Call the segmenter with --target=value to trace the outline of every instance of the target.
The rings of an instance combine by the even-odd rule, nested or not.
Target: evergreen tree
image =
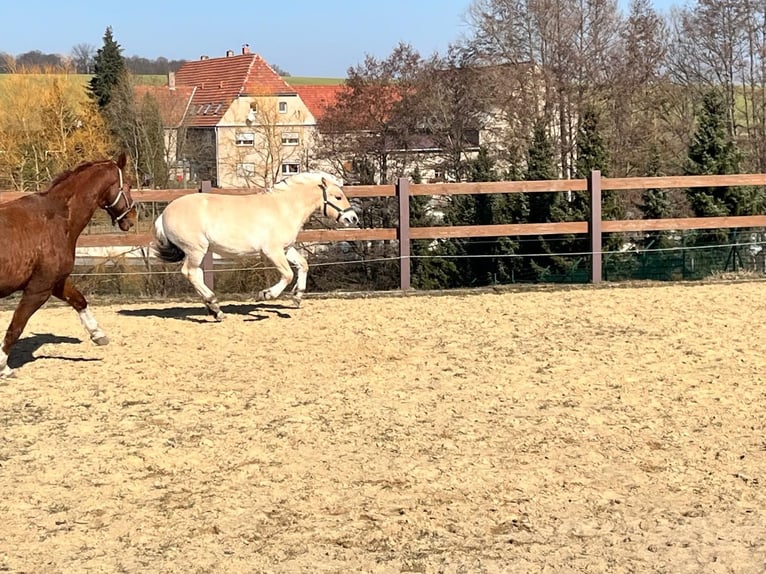
[[[126,69],[121,47],[113,38],[111,25],[106,30],[103,40],[103,46],[98,49],[93,61],[94,69],[94,74],[89,83],[88,93],[102,111],[111,101],[113,90],[117,85]]]
[[[565,236],[539,236],[535,238],[523,238],[520,251],[528,256],[523,263],[526,270],[525,276],[534,281],[544,281],[566,274],[567,265],[566,258],[553,256],[561,248],[552,246],[552,244],[558,246]],[[547,133],[547,122],[542,117],[536,122],[533,132],[533,137],[527,152],[527,169],[524,179],[528,181],[556,179],[556,166],[554,145]],[[559,192],[540,192],[525,194],[529,206],[527,220],[531,223],[547,223],[567,220],[567,198]]]
[[[674,250],[664,251],[668,248],[677,246],[678,242],[674,240],[671,233],[667,231],[647,231],[637,243],[643,247],[643,251],[639,259],[640,269],[638,278],[659,280],[671,278],[677,265],[676,258],[678,253]],[[670,218],[672,214],[672,204],[669,192],[665,189],[652,188],[643,190],[641,208],[643,219],[661,219]],[[659,151],[655,145],[652,150],[652,155],[646,170],[646,176],[651,177],[661,176],[662,159]]]
[[[672,212],[670,196],[667,190],[653,188],[651,189],[645,189],[642,195],[642,202],[641,209],[644,219],[660,219],[669,218]],[[644,247],[649,248],[653,247],[658,248],[667,247],[671,242],[668,232],[658,231],[650,231],[645,234],[643,242]],[[649,177],[656,177],[661,175],[661,157],[659,152],[655,146],[646,174]]]
[[[609,176],[609,156],[600,125],[600,117],[594,106],[588,106],[584,111],[578,127],[576,145],[576,176],[587,180],[595,170],[600,171],[602,176]],[[609,234],[604,238],[602,248],[607,253],[604,263],[605,271],[613,276],[629,274],[635,262],[632,255],[626,256],[618,250],[628,240],[621,234]],[[603,190],[601,196],[601,204],[602,220],[615,220],[624,219],[625,210],[619,194],[615,191]],[[575,192],[569,206],[568,220],[573,221],[581,221],[590,219],[590,196],[588,192]],[[572,236],[566,247],[569,251],[580,253],[588,252],[591,248],[588,238],[581,236]]]
[[[697,117],[697,127],[688,149],[687,160],[685,171],[687,175],[719,175],[738,173],[742,158],[728,130],[728,109],[723,95],[717,89],[711,89],[704,94]],[[764,193],[754,188],[742,187],[701,187],[688,189],[687,196],[695,215],[701,217],[737,215],[745,215],[759,213],[764,207]],[[737,229],[719,229],[691,237],[691,243],[712,245],[730,242],[733,246],[728,252],[726,266],[732,263],[735,270],[739,255],[736,248],[737,238]],[[709,251],[701,254],[699,259],[709,259],[707,266],[703,263],[697,266],[702,273],[715,264],[715,251]]]
[[[515,253],[519,244],[511,237],[486,237],[468,238],[465,247],[466,253],[475,257],[464,260],[475,282],[481,285],[510,282],[515,279],[514,259],[505,256]],[[478,194],[470,196],[474,202],[474,225],[490,225],[510,223],[514,222],[512,206],[515,199],[509,194]],[[473,182],[488,182],[500,180],[494,161],[486,147],[481,147],[476,158],[468,164],[469,180]],[[503,257],[492,257],[497,254]]]
[[[741,157],[728,133],[727,126],[727,109],[722,95],[717,90],[710,90],[704,94],[697,118],[697,128],[688,149],[686,170],[686,175],[718,175],[738,173]],[[702,217],[711,216],[740,215],[748,212],[747,206],[741,203],[742,198],[740,193],[727,187],[704,187],[688,189],[687,195],[695,215]]]
[[[411,263],[412,283],[414,287],[422,289],[442,289],[454,286],[457,278],[457,270],[455,262],[447,256],[454,254],[453,246],[447,245],[444,241],[422,240],[412,241],[411,252],[413,258]],[[433,214],[430,203],[432,198],[428,196],[410,196],[410,225],[414,227],[423,226],[431,226],[437,223],[437,219]],[[417,165],[411,176],[412,183],[417,184],[422,183],[422,175]]]
[[[588,178],[593,171],[599,170],[602,176],[609,177],[609,156],[606,144],[601,133],[599,116],[593,107],[588,107],[584,112],[577,133],[576,150],[577,148],[576,174],[578,178]],[[624,210],[617,194],[609,191],[603,191],[602,196],[602,219],[623,219]],[[589,217],[589,198],[587,193],[575,193],[576,199],[571,207],[572,220],[582,220]]]

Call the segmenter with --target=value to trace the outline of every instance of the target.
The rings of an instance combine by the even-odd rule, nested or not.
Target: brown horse
[[[0,354],[0,378],[13,373],[7,364],[8,354],[21,335],[29,319],[52,295],[66,302],[78,312],[81,322],[97,345],[106,345],[108,340],[88,308],[86,299],[74,286],[69,278],[74,266],[77,239],[98,208],[105,209],[112,219],[123,231],[127,231],[135,224],[136,210],[128,186],[124,184],[123,173],[127,156],[122,152],[117,161],[107,160],[85,163],[55,178],[48,190],[23,197],[0,205],[0,298],[18,291],[23,292],[5,336]]]

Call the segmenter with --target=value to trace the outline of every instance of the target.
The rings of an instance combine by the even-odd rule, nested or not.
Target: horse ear
[[[125,166],[127,162],[127,156],[125,151],[121,152],[117,159],[116,163],[119,169],[124,169]]]
[[[319,186],[322,190],[326,190],[327,186],[327,182],[325,176],[321,177],[321,182]]]

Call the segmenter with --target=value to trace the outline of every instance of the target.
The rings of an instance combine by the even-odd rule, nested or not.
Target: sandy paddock
[[[306,299],[302,308],[230,301],[224,323],[210,322],[195,301],[90,303],[113,343],[104,349],[89,343],[73,311],[51,303],[34,316],[12,358],[17,377],[0,382],[0,572],[56,573],[443,572],[571,572],[764,573],[766,562],[766,282],[691,285],[554,289],[432,296]],[[3,331],[12,314],[8,303],[0,311]]]

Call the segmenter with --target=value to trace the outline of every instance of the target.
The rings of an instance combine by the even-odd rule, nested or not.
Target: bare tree
[[[0,93],[0,159],[0,187],[35,191],[46,188],[55,175],[84,161],[107,156],[109,148],[109,136],[102,119],[90,102],[82,98],[82,87],[80,83],[70,82],[61,68],[21,68],[13,67],[14,73],[4,79],[4,88]]]
[[[360,171],[372,171],[374,181],[383,183],[391,181],[406,172],[412,154],[407,151],[414,127],[411,121],[411,103],[416,96],[419,79],[424,67],[423,59],[410,45],[402,43],[398,45],[386,59],[380,60],[368,55],[363,63],[350,69],[346,84],[347,89],[341,92],[335,105],[328,109],[318,125],[317,154],[320,159],[353,158],[352,162],[338,165],[346,179],[360,179]]]
[[[611,151],[613,174],[625,176],[646,175],[651,165],[653,173],[663,168],[654,164],[660,150],[666,150],[668,146],[665,130],[676,114],[661,114],[662,106],[668,91],[663,73],[667,41],[667,29],[664,21],[653,8],[649,0],[632,0],[629,7],[629,13],[619,30],[619,41],[612,55],[611,68],[613,72],[609,85],[609,96],[605,101],[606,114],[613,129],[608,134]],[[675,157],[681,154],[680,148],[667,156]]]
[[[237,178],[244,178],[248,186],[264,188],[270,187],[290,173],[283,173],[283,165],[286,169],[293,167],[297,172],[307,169],[307,162],[305,150],[307,131],[302,122],[295,123],[285,122],[283,116],[279,111],[277,99],[270,97],[258,97],[251,102],[251,115],[247,126],[239,129],[235,138],[240,138],[245,134],[252,134],[252,140],[247,139],[244,145],[239,145],[221,146],[225,150],[230,150],[229,155],[220,158],[222,169],[235,170]]]
[[[727,131],[744,152],[747,169],[761,171],[766,167],[766,43],[766,6],[761,2],[730,0],[698,0],[697,4],[673,12],[672,45],[668,61],[671,78],[684,89],[692,103],[698,104],[709,90],[715,89],[723,92],[727,113]],[[690,138],[691,126],[688,132]]]
[[[124,71],[112,92],[110,101],[103,112],[118,148],[127,150],[132,160],[138,186],[148,185],[166,187],[168,183],[169,173],[162,120],[157,100],[147,93],[138,101],[135,94],[135,77]]]
[[[574,141],[581,107],[595,97],[602,98],[610,78],[608,74],[619,18],[615,0],[474,0],[469,9],[469,19],[474,35],[466,42],[477,61],[504,66],[513,71],[505,79],[507,85],[497,84],[497,93],[513,94],[504,102],[499,96],[506,124],[517,130],[519,110],[526,116],[527,137],[531,136],[531,128],[538,117],[555,128],[561,175],[570,177],[575,155]]]
[[[85,43],[80,43],[73,46],[70,56],[76,73],[83,74],[90,74],[93,70],[93,61],[96,49],[93,45]]]

